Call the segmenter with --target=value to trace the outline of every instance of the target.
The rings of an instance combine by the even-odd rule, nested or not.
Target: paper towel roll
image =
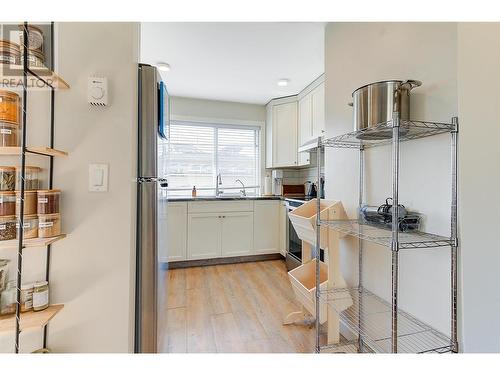
[[[272,193],[272,183],[270,175],[266,174],[265,178],[264,191],[264,195],[271,195]]]

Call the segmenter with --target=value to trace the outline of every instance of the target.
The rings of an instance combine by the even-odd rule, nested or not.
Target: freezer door
[[[157,192],[158,184],[153,177],[152,179],[139,179],[138,188],[138,207],[137,234],[136,275],[136,316],[135,339],[135,351],[141,353],[155,353],[157,350],[157,282],[158,262],[157,258],[158,240],[158,214],[157,210],[158,196]]]
[[[143,177],[157,177],[157,155],[159,114],[158,103],[159,98],[158,93],[158,81],[159,77],[156,68],[148,65],[139,65],[139,131],[138,136],[139,140],[138,157],[138,176]]]

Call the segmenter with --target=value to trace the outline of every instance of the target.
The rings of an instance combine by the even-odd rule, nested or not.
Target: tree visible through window
[[[168,176],[169,186],[167,195],[190,195],[192,189],[195,185],[199,195],[215,195],[216,177],[219,172],[222,178],[222,186],[218,187],[227,194],[238,194],[242,186],[237,180],[242,181],[245,186],[247,194],[257,194],[260,187],[259,138],[259,128],[233,125],[218,125],[178,122],[171,122],[169,141],[161,141],[159,147],[159,158],[160,174]]]

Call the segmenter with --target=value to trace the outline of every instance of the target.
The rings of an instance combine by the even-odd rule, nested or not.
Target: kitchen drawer
[[[249,200],[243,201],[221,201],[199,202],[188,202],[188,213],[209,213],[216,212],[214,213],[225,212],[253,212],[253,201]]]

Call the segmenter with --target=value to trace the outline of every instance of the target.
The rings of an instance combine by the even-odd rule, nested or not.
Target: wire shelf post
[[[320,216],[321,208],[321,189],[319,187],[316,201],[317,214],[316,217],[316,238],[315,255],[316,263],[315,276],[316,292],[315,307],[316,317],[315,321],[316,337],[315,352],[319,354],[321,349],[320,346],[320,256],[321,248],[320,250],[321,238],[321,220]],[[321,150],[322,142],[321,137],[318,137],[317,144],[317,178],[318,188],[321,184]]]
[[[358,331],[361,332],[362,316],[361,314],[363,301],[363,241],[360,236],[358,239],[358,276],[359,298],[359,303],[360,307],[358,311]],[[359,205],[358,212],[358,220],[361,220],[361,208],[363,203],[364,183],[364,147],[361,145],[359,155],[359,194],[358,201]],[[358,348],[359,352],[363,352],[363,339],[361,334],[358,334]]]
[[[392,311],[391,334],[391,345],[392,353],[398,353],[398,287],[399,261],[398,257],[399,245],[399,224],[399,205],[398,201],[399,185],[400,154],[399,145],[400,115],[399,112],[393,112],[392,147],[392,198],[393,202],[392,221],[392,241],[391,245],[392,255],[392,265],[391,269],[392,273]]]
[[[453,117],[452,122],[454,129],[451,133],[451,162],[452,184],[451,211],[451,239],[452,243],[451,248],[451,340],[452,352],[458,353],[457,315],[457,297],[458,279],[457,274],[458,240],[458,230],[457,226],[458,210],[457,204],[458,204],[458,124],[458,117]]]

